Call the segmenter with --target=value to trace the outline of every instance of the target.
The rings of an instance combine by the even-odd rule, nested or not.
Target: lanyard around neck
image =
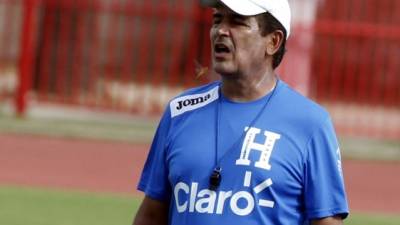
[[[215,163],[214,168],[210,177],[210,190],[215,190],[219,187],[222,177],[222,169],[221,164],[223,160],[231,151],[233,149],[237,146],[244,137],[247,132],[242,132],[241,136],[235,141],[221,157],[218,156],[219,150],[219,139],[221,114],[222,100],[222,96],[221,85],[218,90],[219,92],[219,98],[217,102],[216,112],[215,127]],[[256,123],[263,113],[274,94],[279,81],[278,78],[273,88],[269,91],[269,95],[261,109],[259,111],[249,124],[247,127],[252,127]]]

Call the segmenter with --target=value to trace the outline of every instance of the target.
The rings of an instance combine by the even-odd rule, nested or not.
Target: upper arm
[[[137,213],[134,220],[133,225],[167,225],[168,223],[168,218],[169,202],[165,202],[157,200],[151,199],[150,197],[146,196],[141,204]]]
[[[171,120],[170,119],[169,111],[167,110],[164,114],[159,124],[151,145],[150,150],[147,157],[137,188],[145,193],[145,195],[153,199],[156,199],[162,201],[168,201],[170,197],[171,193],[170,186],[168,178],[169,174],[169,170],[166,157],[167,155],[167,146],[169,129]]]
[[[345,190],[343,176],[341,166],[340,150],[333,126],[329,118],[317,129],[316,129],[308,143],[307,148],[307,154],[304,169],[304,196],[307,218],[311,219],[322,218],[326,218],[336,216],[346,218],[349,210],[348,209],[347,198]]]
[[[341,217],[337,216],[333,216],[335,217],[328,217],[320,219],[313,220],[311,221],[311,225],[343,225],[343,221]]]

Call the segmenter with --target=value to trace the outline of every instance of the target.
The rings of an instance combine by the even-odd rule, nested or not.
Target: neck
[[[277,78],[273,71],[269,71],[260,76],[239,76],[234,78],[228,77],[222,77],[222,86],[221,90],[224,95],[231,100],[239,102],[243,102],[255,100],[260,98],[272,91],[275,86]]]

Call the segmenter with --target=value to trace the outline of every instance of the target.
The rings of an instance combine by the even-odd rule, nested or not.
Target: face
[[[250,74],[255,72],[265,66],[266,54],[266,49],[268,40],[268,36],[262,36],[261,31],[255,16],[242,16],[235,13],[225,6],[221,6],[214,9],[213,20],[213,24],[210,33],[212,48],[212,54],[213,68],[215,71],[223,76],[228,75],[233,75]]]

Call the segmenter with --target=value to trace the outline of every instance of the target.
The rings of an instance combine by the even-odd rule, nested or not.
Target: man
[[[297,93],[275,75],[274,70],[279,64],[285,51],[285,44],[290,32],[290,10],[287,0],[222,0],[213,4],[214,9],[213,24],[210,33],[212,48],[213,70],[221,76],[221,80],[185,92],[170,102],[159,124],[138,188],[146,195],[135,218],[134,225],[145,225],[149,224],[196,225],[244,224],[249,225],[274,224],[301,225],[305,224],[326,225],[342,224],[342,219],[348,215],[348,208],[340,164],[340,153],[334,130],[329,115],[323,108]]]

